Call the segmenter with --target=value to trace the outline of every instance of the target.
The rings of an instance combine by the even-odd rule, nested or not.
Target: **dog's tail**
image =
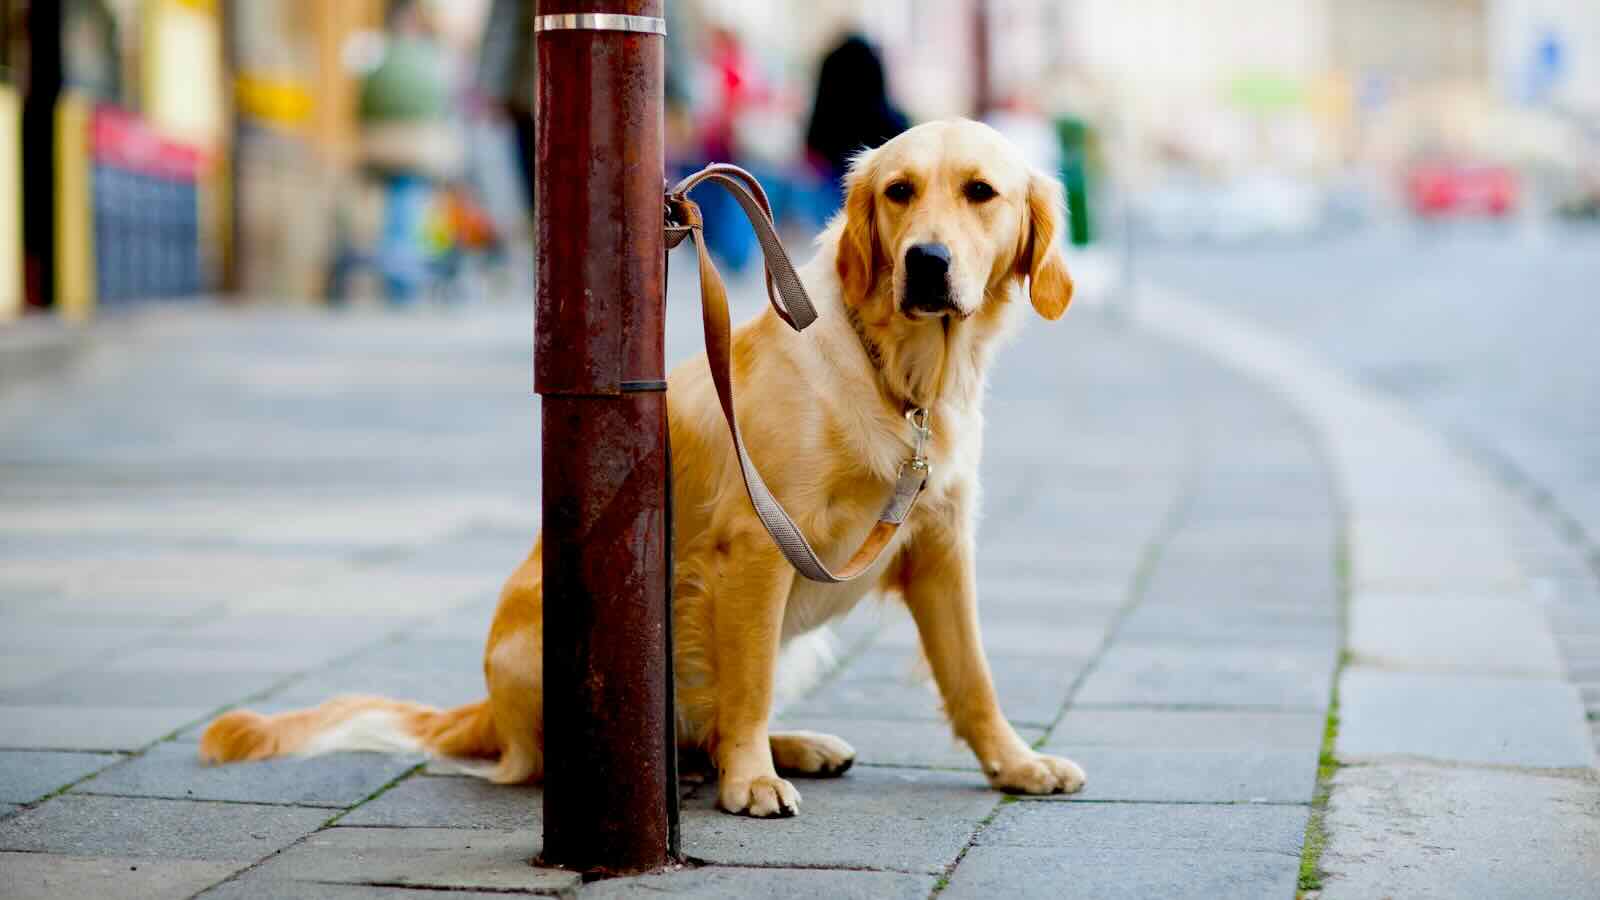
[[[502,746],[488,699],[446,711],[423,705],[368,696],[344,696],[328,701],[314,708],[265,716],[248,710],[234,710],[213,721],[202,735],[199,751],[202,762],[214,764],[260,760],[287,755],[310,756],[339,751],[422,752],[441,757],[492,759],[501,755]],[[490,777],[487,770],[481,774],[468,767],[469,772]]]

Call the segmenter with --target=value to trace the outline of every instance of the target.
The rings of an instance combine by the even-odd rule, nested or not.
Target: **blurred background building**
[[[669,0],[669,156],[680,169],[728,156],[763,175],[795,231],[817,227],[836,203],[836,164],[808,140],[821,61],[852,33],[874,48],[884,74],[884,121],[980,115],[1013,135],[1040,166],[1059,171],[1072,191],[1078,244],[1139,230],[1163,241],[1234,240],[1305,236],[1384,219],[1596,217],[1600,205],[1600,5],[1588,0],[748,0]],[[0,198],[0,322],[32,312],[75,319],[152,299],[198,298],[305,303],[525,294],[530,243],[523,163],[532,87],[522,88],[530,2],[511,0],[0,0]],[[736,267],[748,259],[748,245],[730,237],[717,250]]]

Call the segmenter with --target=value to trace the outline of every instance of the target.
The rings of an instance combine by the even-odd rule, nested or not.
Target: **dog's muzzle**
[[[911,246],[905,254],[905,285],[901,305],[902,312],[909,316],[944,315],[954,310],[950,281],[951,254],[947,246],[939,243],[924,243]]]

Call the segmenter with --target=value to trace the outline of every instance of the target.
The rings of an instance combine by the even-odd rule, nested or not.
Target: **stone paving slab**
[[[0,706],[45,707],[109,707],[122,708],[151,707],[214,708],[268,689],[290,672],[230,671],[199,671],[176,668],[133,671],[111,671],[103,666],[62,675],[31,686],[0,692]]]
[[[1216,851],[1079,849],[985,846],[972,848],[952,876],[947,888],[937,896],[942,900],[991,900],[1000,896],[1013,900],[1059,900],[1064,897],[1092,897],[1101,900],[1146,900],[1157,897],[1167,900],[1198,900],[1271,898],[1275,900],[1294,896],[1299,862],[1274,853]]]
[[[38,617],[41,607],[48,607],[52,618],[73,618],[87,620],[115,621],[127,625],[161,625],[184,624],[221,614],[225,609],[212,591],[202,596],[187,596],[169,591],[132,591],[119,588],[115,593],[92,592],[88,593],[53,592],[46,603],[37,598],[8,592],[0,585],[0,614],[10,618]]]
[[[17,615],[0,615],[0,654],[50,652],[70,655],[74,659],[90,658],[109,651],[136,646],[163,633],[163,627],[147,624],[107,624],[71,620],[47,619]]]
[[[910,654],[890,654],[887,658],[865,654],[850,663],[843,674],[825,683],[818,691],[784,708],[783,715],[792,719],[826,718],[895,719],[936,722],[946,721],[935,689],[930,680],[909,669]],[[1057,718],[1073,682],[1088,664],[1088,658],[1043,660],[1036,658],[1004,656],[991,658],[991,669],[1004,712],[1014,724],[1045,728]]]
[[[309,642],[291,646],[244,643],[233,646],[172,646],[172,642],[158,640],[143,648],[121,655],[96,671],[106,673],[126,673],[138,676],[150,671],[168,675],[175,672],[193,672],[204,678],[216,673],[262,674],[280,679],[290,674],[324,665],[350,652],[339,644]]]
[[[424,670],[433,674],[447,674],[465,671],[481,671],[484,654],[483,646],[486,634],[467,637],[439,637],[419,628],[398,640],[378,643],[362,651],[349,662],[350,667],[379,669],[388,668],[399,670]]]
[[[1144,604],[1155,607],[1192,608],[1196,606],[1277,612],[1302,611],[1311,616],[1327,616],[1338,609],[1336,586],[1326,567],[1296,562],[1281,564],[1267,564],[1253,558],[1227,559],[1212,555],[1191,553],[1183,556],[1164,556],[1159,567],[1148,576]]]
[[[474,777],[425,775],[408,779],[342,817],[339,824],[349,826],[446,828],[539,831],[542,827],[542,793],[538,787],[497,785]]]
[[[252,870],[242,882],[297,882],[308,894],[317,891],[310,885],[343,884],[449,889],[455,891],[555,893],[576,889],[580,877],[574,873],[534,868],[531,864],[543,841],[537,830],[478,830],[422,828],[368,828],[340,826],[314,834]]]
[[[601,900],[668,895],[694,897],[703,900],[746,900],[758,897],[767,900],[907,900],[922,900],[930,896],[938,881],[934,876],[893,872],[712,866],[634,878],[624,878],[598,882],[584,887],[580,894],[581,900]]]
[[[85,794],[346,808],[354,806],[396,778],[422,763],[421,754],[342,753],[307,759],[292,757],[225,766],[206,766],[200,763],[194,744],[166,742],[139,757],[112,768],[73,788],[72,794]]]
[[[228,610],[240,613],[289,612],[305,616],[362,614],[385,618],[429,614],[498,593],[499,584],[484,575],[399,573],[382,570],[365,570],[322,581],[310,588],[303,586],[275,586],[242,594],[229,600]]]
[[[409,669],[386,666],[369,666],[357,661],[336,667],[319,670],[295,681],[270,695],[269,700],[281,702],[292,708],[314,706],[340,695],[362,694],[392,697],[442,708],[449,708],[482,700],[487,692],[480,662],[469,668],[446,671],[429,670],[418,657],[419,667]]]
[[[32,803],[120,760],[120,756],[109,754],[13,751],[0,751],[0,802],[23,804]]]
[[[1585,731],[1581,701],[1574,686],[1561,681],[1393,672],[1354,667],[1345,670],[1341,685],[1342,711],[1337,753],[1342,761],[1357,762],[1396,756],[1424,757],[1435,761],[1549,768],[1592,767],[1596,764],[1595,750]]]
[[[1003,592],[980,582],[980,619],[986,624],[1023,624],[1063,620],[1082,626],[1103,627],[1111,623],[1127,600],[1128,584],[1121,584],[1114,587],[1087,583],[1067,585],[1058,590],[1021,591],[1009,587]]]
[[[1021,798],[1028,802],[1116,801],[1191,803],[1307,803],[1315,788],[1316,755],[1306,749],[1272,751],[1248,749],[1212,750],[1154,749],[1126,747],[1082,746],[1052,742],[1047,749],[1077,762],[1089,775],[1087,784],[1079,794]]]
[[[1137,568],[1142,556],[1142,548],[1137,541],[1110,535],[1095,536],[1087,534],[1074,537],[1070,554],[1062,554],[1060,545],[1035,536],[1032,540],[995,542],[987,540],[980,529],[977,568],[982,583],[992,579],[1015,579],[1021,583],[1051,585],[1063,579],[1082,580],[1073,562],[1079,560],[1094,560],[1109,564],[1121,564],[1126,572]],[[1075,498],[1081,489],[1102,489],[1106,480],[1148,474],[1135,466],[1099,467],[1085,464],[1075,457],[1061,461],[1063,472],[1060,492]],[[1167,492],[1153,493],[1154,506],[1161,507]],[[1035,483],[1036,493],[1042,493],[1053,488]],[[1102,579],[1119,583],[1124,579]]]
[[[1075,708],[1071,708],[1052,731],[1045,748],[1076,747],[1114,747],[1171,750],[1217,750],[1250,751],[1292,750],[1315,753],[1321,748],[1327,718],[1321,713],[1155,709]]]
[[[682,826],[683,851],[692,858],[714,864],[877,869],[940,875],[1000,800],[977,774],[944,773],[926,770],[857,767],[841,778],[794,781],[802,797],[802,811],[798,817],[755,822],[714,810],[714,791],[701,791],[683,805]]]
[[[250,644],[275,648],[279,646],[328,645],[352,651],[381,643],[385,640],[415,628],[422,620],[416,617],[400,616],[387,619],[376,617],[303,616],[286,613],[267,614],[232,614],[161,634],[152,645],[193,646],[199,647]]]
[[[1225,646],[1180,642],[1122,641],[1103,656],[1077,696],[1077,702],[1084,705],[1136,705],[1269,708],[1311,710],[1324,708],[1329,695],[1336,654],[1331,648],[1307,649],[1272,644]]]
[[[1339,638],[1336,615],[1331,611],[1291,609],[1233,608],[1195,608],[1171,605],[1149,605],[1136,608],[1119,625],[1119,637],[1136,641],[1183,641],[1187,643],[1215,643],[1227,645],[1282,645],[1334,652],[1338,650]]]
[[[87,856],[121,856],[168,860],[255,861],[286,846],[320,827],[329,817],[328,810],[244,804],[80,796],[62,796],[0,823],[0,850]]]
[[[4,656],[0,656],[0,691],[31,686],[50,679],[69,670],[86,664],[87,660],[83,657],[74,657],[59,653],[28,653],[5,651]]]
[[[213,708],[155,707],[30,706],[0,705],[0,748],[93,751],[134,751],[207,716]]]
[[[986,652],[991,657],[1009,659],[1033,659],[1042,664],[1091,656],[1101,647],[1110,615],[1090,617],[1069,608],[1063,608],[1057,617],[1029,622],[1011,621],[1003,618],[984,627],[982,635]],[[873,644],[875,648],[898,649],[920,656],[920,638],[913,624],[906,620],[886,627]],[[989,599],[979,609],[994,610],[1004,609],[1007,604],[1002,600]]]
[[[1435,525],[1419,522],[1408,513],[1380,526],[1369,521],[1353,523],[1350,531],[1353,585],[1358,589],[1370,588],[1395,590],[1439,588],[1487,591],[1515,590],[1523,586],[1522,572],[1508,551],[1504,535],[1487,516],[1483,526],[1460,526],[1443,535]]]
[[[1227,517],[1218,516],[1206,521],[1194,521],[1185,516],[1188,525],[1173,536],[1163,551],[1180,556],[1194,555],[1231,556],[1242,554],[1267,554],[1274,558],[1309,559],[1313,561],[1326,561],[1335,548],[1336,536],[1332,520],[1320,517],[1311,523],[1288,519],[1292,526],[1286,527],[1286,520],[1276,516],[1238,513]],[[1252,493],[1271,489],[1271,481],[1258,471],[1234,491]],[[1319,472],[1315,474],[1319,487],[1305,505],[1319,509],[1329,488],[1326,477]],[[1220,471],[1212,466],[1202,475],[1194,490],[1203,493],[1214,488]]]
[[[1248,851],[1277,853],[1297,863],[1310,809],[1305,805],[1288,806],[1131,803],[1046,803],[1014,802],[1003,805],[992,822],[981,831],[975,842],[978,846],[1057,848],[1068,850],[1101,849],[1168,851]]]
[[[1407,762],[1342,768],[1335,777],[1327,821],[1329,836],[1323,864],[1332,874],[1324,879],[1324,900],[1379,897],[1435,898],[1490,898],[1591,897],[1600,883],[1600,809],[1594,773],[1560,776],[1530,772],[1441,767]]]
[[[1526,593],[1396,593],[1361,589],[1351,596],[1349,650],[1358,662],[1395,669],[1454,670],[1470,673],[1560,678],[1560,658],[1543,612],[1535,607]]]
[[[192,896],[242,868],[243,863],[188,860],[153,860],[145,858],[91,858],[42,853],[0,853],[0,896],[12,900],[45,900],[49,898],[115,898],[119,900],[168,900]]]

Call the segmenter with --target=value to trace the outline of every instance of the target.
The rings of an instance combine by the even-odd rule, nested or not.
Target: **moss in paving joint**
[[[1163,555],[1186,520],[1193,503],[1199,465],[1195,463],[1191,467],[1184,484],[1152,536],[1143,546],[1122,601],[1107,624],[1105,633],[1090,660],[1069,685],[1066,697],[1044,732],[1031,746],[1037,750],[1045,746],[1069,711],[1077,695],[1093,674],[1116,639],[1123,624],[1144,599]]]
[[[327,828],[335,826],[340,820],[351,812],[377,799],[400,784],[423,770],[427,764],[425,760],[407,769],[363,799],[349,808],[339,811],[323,824],[320,828]]]
[[[1339,686],[1342,673],[1352,660],[1347,641],[1349,588],[1351,581],[1351,564],[1347,531],[1341,530],[1335,548],[1335,573],[1339,611],[1341,649],[1334,668],[1329,706],[1319,754],[1316,786],[1304,835],[1297,885],[1297,897],[1322,890],[1323,884],[1322,858],[1328,839],[1326,816],[1334,777],[1342,765],[1334,754],[1340,725],[1340,703]]]
[[[1317,772],[1317,785],[1305,833],[1297,887],[1301,893],[1321,890],[1322,884],[1321,857],[1327,843],[1326,813],[1334,775],[1342,766],[1333,753],[1339,726],[1338,700],[1336,695],[1326,724]]]
[[[954,872],[974,845],[979,837],[992,823],[1006,806],[1019,802],[1018,796],[1007,794],[1002,796],[993,809],[977,825],[973,833],[952,862],[939,876],[929,896],[929,900],[933,900],[947,888]]]
[[[427,763],[422,762],[406,770],[354,805],[335,814],[311,832],[301,837],[287,846],[279,849],[200,892],[189,900],[192,900],[223,885],[239,881],[249,874],[265,865],[291,849],[302,845],[309,839],[334,826],[350,812],[376,799],[410,777],[421,771]]]

